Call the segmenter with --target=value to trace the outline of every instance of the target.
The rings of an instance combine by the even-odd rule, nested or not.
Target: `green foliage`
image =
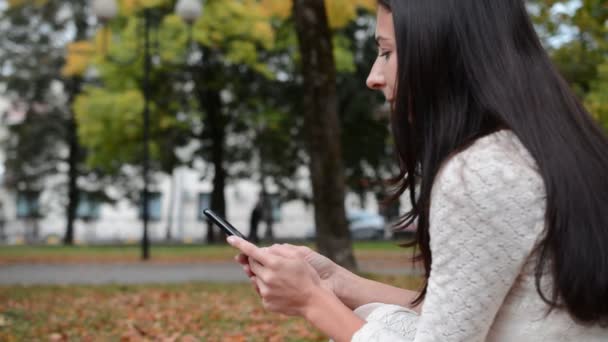
[[[337,80],[340,115],[342,126],[342,142],[347,185],[350,189],[362,195],[369,191],[379,194],[386,192],[380,180],[394,176],[396,169],[389,136],[388,123],[388,110],[382,108],[384,100],[380,94],[365,87],[365,82],[372,64],[377,55],[377,49],[373,36],[368,34],[364,40],[354,38],[366,32],[373,32],[373,20],[362,20],[350,24],[339,32],[347,40],[346,44],[351,47],[353,59],[353,71],[339,73]]]
[[[118,172],[123,163],[132,161],[132,156],[141,154],[141,134],[142,118],[141,113],[144,106],[143,96],[138,90],[134,89],[121,92],[112,92],[102,88],[89,87],[77,99],[74,104],[74,110],[77,114],[77,119],[80,125],[80,137],[82,143],[95,153],[89,154],[87,162],[89,167],[102,169],[109,173]]]
[[[604,0],[581,0],[575,11],[557,11],[565,6],[574,6],[578,3],[571,1],[567,2],[555,0],[538,0],[530,2],[538,9],[535,20],[540,32],[551,52],[552,57],[558,68],[576,93],[584,102],[589,111],[597,118],[604,127],[608,127],[608,116],[605,111],[608,106],[608,98],[606,94],[608,90],[608,73],[605,68],[608,63],[608,7]],[[572,39],[556,47],[547,43],[552,38],[565,32],[574,32]]]
[[[210,161],[208,138],[212,139],[207,114],[209,100],[202,97],[208,91],[227,91],[238,101],[222,103],[229,136],[248,130],[253,131],[252,145],[226,146],[228,163],[239,163],[257,153],[266,156],[263,173],[275,179],[289,178],[305,160],[291,157],[302,149],[300,112],[294,65],[298,62],[295,34],[289,18],[292,3],[279,0],[249,1],[225,1],[212,0],[204,2],[204,15],[190,28],[173,13],[170,0],[147,4],[152,18],[153,53],[160,56],[152,71],[152,150],[155,168],[170,171],[177,162],[173,152],[177,144],[185,144],[191,139],[199,139],[201,148],[196,154]],[[78,99],[74,107],[80,128],[81,143],[92,152],[87,165],[117,174],[122,164],[138,164],[141,153],[141,87],[143,75],[142,40],[142,8],[136,1],[121,1],[120,17],[114,20],[103,30],[99,31],[95,43],[97,53],[89,60],[97,71],[102,84],[96,87],[90,86]],[[346,11],[330,10],[330,17],[341,16],[335,22],[334,53],[338,70],[347,73],[355,72],[353,37],[346,37],[339,29],[358,15],[357,7],[371,8],[371,1],[349,2],[334,0],[338,5],[348,7]],[[83,70],[79,67],[84,62],[81,57],[68,55],[68,63],[74,59],[74,66],[69,70]],[[202,59],[185,63],[197,51],[203,51]],[[253,169],[239,171],[238,166],[233,175],[247,177]],[[281,73],[289,77],[290,82],[277,82],[276,77]],[[180,131],[181,141],[163,139],[168,135],[176,137]],[[245,151],[247,146],[259,146],[259,152]],[[178,120],[176,113],[189,113],[188,118]],[[115,60],[131,62],[117,64]],[[191,90],[182,90],[194,86]]]
[[[334,57],[335,61],[336,67],[337,72],[352,73],[356,70],[353,52],[353,47],[351,41],[352,37],[344,36],[346,35],[336,34],[333,38]]]
[[[64,57],[62,47],[55,44],[56,41],[69,36],[67,32],[70,21],[57,19],[58,12],[81,13],[82,5],[68,1],[12,1],[0,16],[0,87],[3,91],[1,95],[11,100],[14,112],[22,112],[24,118],[8,125],[8,138],[1,142],[6,154],[6,185],[11,188],[41,190],[47,177],[56,175],[66,162],[65,150],[68,144],[70,112],[65,100],[62,96],[70,97],[70,82],[61,76],[61,67]],[[60,93],[57,89],[64,87],[64,94]]]
[[[591,84],[591,89],[586,98],[586,104],[589,109],[602,124],[608,132],[608,58],[606,61],[598,67],[598,78]]]

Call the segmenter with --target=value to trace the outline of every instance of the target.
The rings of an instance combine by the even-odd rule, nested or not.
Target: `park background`
[[[309,244],[344,266],[397,285],[417,287],[416,266],[407,260],[412,251],[396,247],[404,235],[392,234],[391,223],[409,207],[405,198],[400,205],[384,206],[379,203],[392,189],[384,181],[397,173],[388,126],[388,108],[381,95],[365,88],[365,79],[377,54],[374,38],[375,0],[178,0],[70,1],[66,0],[0,0],[0,283],[0,340],[285,340],[314,340],[323,338],[303,321],[264,313],[244,277],[208,280],[207,269],[190,269],[201,277],[172,278],[161,275],[186,265],[214,265],[228,271],[233,251],[223,244],[223,236],[203,219],[202,208],[211,207],[247,233],[252,210],[260,197],[265,207],[259,234],[263,244],[286,240]],[[608,0],[531,0],[525,2],[542,41],[562,75],[595,118],[608,129]],[[143,267],[143,274],[154,272],[158,278],[125,278],[57,279],[41,275],[83,266],[89,269]],[[384,233],[374,242],[355,242],[348,218],[354,212],[384,218]],[[157,265],[154,271],[144,271],[147,264]]]

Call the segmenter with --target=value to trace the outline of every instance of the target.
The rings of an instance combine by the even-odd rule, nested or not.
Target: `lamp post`
[[[143,153],[142,176],[143,180],[142,203],[142,211],[143,231],[141,243],[142,253],[142,259],[145,260],[149,259],[149,239],[148,232],[149,210],[149,164],[150,160],[149,153],[149,106],[151,98],[150,79],[150,74],[152,67],[151,63],[150,42],[151,18],[151,9],[147,7],[143,9],[144,43],[144,59],[142,87],[144,97],[143,124]],[[178,0],[175,9],[176,13],[189,25],[192,25],[201,14],[202,10],[202,6],[199,0]],[[102,24],[104,24],[116,17],[118,10],[116,0],[93,0],[92,5],[92,10]]]

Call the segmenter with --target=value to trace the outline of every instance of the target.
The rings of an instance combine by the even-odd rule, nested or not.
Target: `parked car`
[[[351,210],[347,211],[346,216],[351,234],[351,238],[354,240],[376,240],[385,238],[386,223],[384,217],[378,214],[368,211]],[[307,239],[314,239],[316,235],[316,230],[313,226],[307,235]]]

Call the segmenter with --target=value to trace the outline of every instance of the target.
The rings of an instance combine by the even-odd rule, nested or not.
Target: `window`
[[[25,218],[35,218],[40,217],[39,198],[39,191],[19,191],[17,194],[17,203],[16,205],[17,217],[22,219]]]
[[[161,218],[161,213],[162,205],[161,207],[162,194],[159,192],[148,192],[148,206],[147,204],[148,211],[148,219],[151,221],[159,221]],[[141,206],[139,215],[140,219],[143,219],[143,206]]]
[[[95,197],[94,193],[84,192],[80,192],[78,205],[76,211],[76,217],[83,220],[95,220],[99,219],[99,199]]]
[[[198,194],[198,206],[197,217],[199,221],[206,221],[206,217],[203,213],[203,210],[209,208],[210,206],[211,194],[209,193],[202,192]]]

